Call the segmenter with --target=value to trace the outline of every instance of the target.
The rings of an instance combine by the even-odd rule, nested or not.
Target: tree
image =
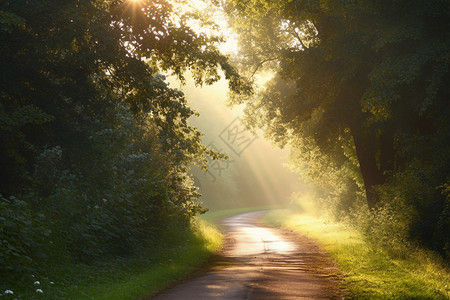
[[[442,99],[437,91],[445,91],[444,79],[446,75],[445,58],[448,52],[448,39],[442,36],[438,28],[447,22],[448,7],[439,1],[423,3],[419,1],[407,5],[402,2],[391,3],[362,1],[349,3],[328,1],[279,1],[275,3],[261,0],[248,3],[241,1],[226,1],[225,8],[236,31],[240,33],[243,63],[251,66],[252,74],[270,62],[267,67],[280,75],[273,80],[290,80],[297,91],[278,102],[267,101],[259,105],[271,114],[268,121],[286,128],[285,132],[298,132],[301,123],[307,121],[314,114],[321,113],[321,118],[313,131],[314,139],[326,152],[346,129],[350,129],[355,145],[361,172],[365,185],[369,207],[374,207],[378,200],[373,188],[385,181],[386,173],[393,170],[395,162],[394,135],[423,117],[428,103]],[[405,108],[404,100],[415,104],[410,108]],[[415,88],[413,93],[408,88],[414,84]],[[436,22],[429,19],[430,14],[435,17]]]
[[[209,84],[219,79],[219,70],[223,71],[232,89],[239,93],[249,92],[247,85],[216,47],[220,38],[196,32],[185,24],[183,15],[176,15],[170,1],[71,0],[7,1],[0,2],[0,218],[6,221],[0,225],[1,276],[6,283],[22,277],[23,273],[46,271],[54,262],[49,259],[55,253],[74,261],[89,262],[103,255],[126,255],[155,243],[169,226],[186,228],[193,216],[205,211],[197,201],[199,195],[187,171],[190,163],[206,167],[206,154],[216,159],[223,156],[201,144],[201,132],[187,124],[187,119],[196,113],[189,108],[182,92],[169,86],[162,72],[173,74],[182,79],[186,71],[190,70],[197,84]]]
[[[89,137],[83,133],[82,124],[88,122],[85,126],[102,127],[94,121],[96,116],[107,114],[106,110],[111,106],[110,100],[112,93],[121,94],[123,103],[136,113],[152,113],[154,119],[166,128],[165,134],[174,134],[175,124],[169,120],[180,119],[179,127],[186,127],[185,121],[192,113],[180,99],[180,95],[160,84],[160,77],[155,77],[158,71],[171,71],[181,78],[187,69],[192,70],[197,83],[211,83],[219,78],[217,68],[222,67],[233,89],[238,90],[243,86],[236,72],[215,48],[216,38],[198,34],[182,23],[177,27],[172,21],[171,6],[168,1],[143,1],[139,2],[121,1],[47,1],[31,4],[20,1],[4,1],[0,8],[2,12],[2,80],[2,137],[4,141],[1,152],[3,193],[11,193],[15,185],[8,183],[28,172],[32,162],[33,151],[30,146],[37,144],[41,147],[49,144],[48,139],[54,139],[50,144],[71,144],[67,147],[84,148],[83,142]],[[148,66],[142,61],[140,57],[146,57]]]
[[[317,145],[321,153],[336,162],[342,162],[342,139],[353,144],[359,169],[364,185],[368,207],[372,209],[399,198],[415,210],[419,217],[415,217],[410,234],[431,246],[433,233],[443,224],[448,224],[448,202],[439,192],[447,181],[450,162],[448,154],[449,110],[448,102],[450,77],[449,72],[450,34],[444,29],[449,27],[450,4],[442,1],[317,1],[313,0],[277,1],[256,0],[252,1],[231,0],[222,2],[231,24],[240,37],[241,63],[250,78],[261,70],[269,70],[275,74],[268,86],[253,97],[235,97],[235,103],[246,102],[250,119],[262,116],[257,123],[267,128],[270,136],[281,145],[301,139]],[[444,250],[446,242],[440,241],[436,249]],[[440,236],[449,229],[439,229]]]

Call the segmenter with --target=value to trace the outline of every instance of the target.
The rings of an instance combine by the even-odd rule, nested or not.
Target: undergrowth
[[[33,274],[29,274],[29,280],[22,280],[20,285],[10,286],[0,291],[0,299],[104,299],[112,300],[139,299],[148,297],[160,291],[170,285],[174,280],[185,277],[216,251],[220,248],[223,237],[213,226],[202,220],[193,221],[190,228],[168,230],[158,244],[148,248],[148,251],[137,254],[131,257],[124,258],[106,259],[91,265],[69,263],[53,267],[51,274],[48,278],[38,278]]]

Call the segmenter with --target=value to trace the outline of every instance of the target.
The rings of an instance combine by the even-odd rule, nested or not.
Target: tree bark
[[[360,166],[360,170],[364,183],[366,193],[367,203],[370,209],[375,208],[377,203],[380,201],[374,189],[375,186],[384,183],[384,176],[377,165],[376,158],[377,146],[375,133],[370,129],[366,131],[355,126],[351,129],[355,145],[358,160]]]
[[[388,171],[392,171],[394,167],[395,154],[394,143],[394,128],[386,128],[381,135],[379,140],[380,144],[380,170],[383,175]]]

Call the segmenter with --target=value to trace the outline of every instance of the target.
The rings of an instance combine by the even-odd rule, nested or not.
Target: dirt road
[[[265,212],[251,212],[224,219],[223,224],[227,226],[227,240],[224,249],[212,260],[211,265],[206,272],[177,285],[152,298],[156,300],[199,299],[332,299],[341,299],[339,271],[328,256],[311,240],[280,229],[265,227],[257,221],[263,216]]]

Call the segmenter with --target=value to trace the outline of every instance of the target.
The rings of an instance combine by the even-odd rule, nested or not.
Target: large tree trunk
[[[340,103],[349,103],[351,117],[347,120],[353,137],[357,156],[363,181],[365,187],[367,203],[370,209],[374,209],[380,200],[373,187],[384,183],[385,179],[385,171],[392,170],[394,163],[394,150],[393,143],[394,131],[390,129],[384,131],[377,140],[376,129],[366,124],[370,114],[361,110],[361,100],[369,83],[368,76],[371,70],[369,67],[365,69],[360,69],[352,82],[342,91]],[[379,166],[377,163],[377,154],[379,154]]]
[[[388,171],[392,171],[394,167],[395,154],[394,143],[394,130],[391,126],[391,128],[386,128],[380,136],[380,141],[379,139],[380,147],[380,170],[383,175]]]
[[[379,200],[377,195],[374,190],[374,186],[384,183],[384,176],[378,167],[376,159],[377,147],[376,137],[375,133],[371,130],[364,131],[363,129],[357,127],[351,128],[351,129],[356,149],[357,157],[359,162],[361,175],[363,179],[366,192],[367,203],[370,209],[375,208]]]

